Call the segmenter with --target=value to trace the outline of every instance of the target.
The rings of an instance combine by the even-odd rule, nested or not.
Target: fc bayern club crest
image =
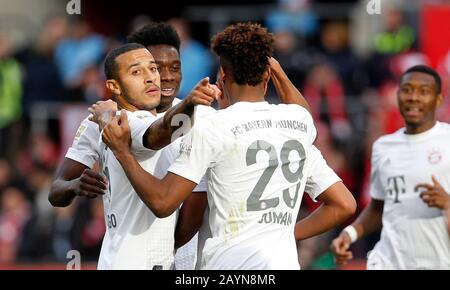
[[[428,160],[430,164],[438,164],[442,159],[442,153],[438,150],[435,149],[430,152],[429,152],[428,156]]]

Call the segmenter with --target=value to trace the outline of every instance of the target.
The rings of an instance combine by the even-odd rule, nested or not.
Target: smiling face
[[[142,110],[146,110],[150,111],[155,109],[159,105],[161,97],[160,82],[160,78],[156,63],[150,52],[145,48],[143,49],[137,49],[122,54],[116,58],[118,76],[117,81],[115,84],[118,91],[114,92],[121,107],[130,111]]]
[[[150,45],[148,48],[151,53],[154,57],[160,74],[161,82],[161,102],[158,111],[162,111],[160,109],[166,109],[170,108],[174,99],[178,94],[182,78],[181,65],[180,57],[178,52],[175,47],[168,45],[162,44],[160,45]]]
[[[423,132],[433,127],[436,121],[436,111],[442,102],[442,96],[438,91],[436,82],[433,76],[420,72],[411,72],[404,75],[401,80],[398,95],[398,101],[400,112],[404,119],[408,134],[415,134]]]

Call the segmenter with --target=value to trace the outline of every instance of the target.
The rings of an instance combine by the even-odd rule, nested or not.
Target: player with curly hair
[[[205,174],[207,178],[210,237],[204,246],[200,269],[300,269],[295,240],[309,237],[330,229],[343,221],[355,212],[356,204],[351,194],[336,175],[326,164],[320,153],[313,145],[317,134],[310,113],[297,102],[291,104],[271,105],[264,100],[267,85],[271,75],[280,95],[285,93],[284,99],[302,99],[300,94],[282,72],[277,62],[271,59],[273,48],[273,36],[258,24],[242,23],[230,26],[213,38],[212,49],[219,57],[220,64],[217,85],[222,92],[219,100],[220,110],[197,120],[189,133],[183,137],[180,156],[171,166],[167,175],[160,180],[143,170],[129,149],[130,129],[127,123],[110,122],[104,129],[103,139],[114,153],[139,196],[156,215],[164,217],[173,213],[188,196]],[[305,220],[295,223],[305,189],[313,198],[324,202],[320,208]]]

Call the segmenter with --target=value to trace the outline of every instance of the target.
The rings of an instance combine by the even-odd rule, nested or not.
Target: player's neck
[[[159,106],[156,108],[156,112],[159,113],[163,113],[165,112],[172,107],[172,104],[170,104],[163,106]]]
[[[406,124],[406,128],[405,133],[409,135],[418,134],[425,132],[429,130],[434,127],[437,121],[436,122],[436,118],[418,126],[413,124]]]
[[[258,86],[239,85],[235,85],[231,94],[231,100],[233,104],[239,102],[265,102],[265,97],[264,99],[265,94],[263,86],[258,85]]]

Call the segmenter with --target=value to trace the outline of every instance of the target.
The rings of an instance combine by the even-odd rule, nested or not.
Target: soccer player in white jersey
[[[70,205],[76,196],[92,198],[103,195],[106,188],[106,181],[101,175],[95,172],[92,168],[99,158],[99,153],[98,142],[100,135],[97,123],[91,122],[87,117],[80,125],[72,145],[68,150],[63,161],[60,165],[52,185],[49,196],[49,201],[53,206],[62,207]],[[179,54],[180,44],[180,40],[176,32],[170,25],[163,23],[154,23],[145,27],[129,36],[129,43],[138,43],[144,45],[152,54],[157,64],[161,80],[161,101],[157,108],[158,114],[162,114],[173,105],[178,104],[181,100],[176,98],[180,85],[182,77],[180,68],[181,64]]]
[[[443,101],[440,76],[428,66],[419,65],[410,68],[401,76],[398,93],[398,104],[406,126],[392,134],[382,136],[372,146],[371,183],[370,192],[372,200],[352,225],[348,227],[333,241],[331,246],[339,264],[343,264],[353,256],[349,248],[351,243],[371,233],[381,229],[381,238],[368,256],[367,269],[450,269],[450,241],[448,227],[448,212],[450,208],[450,156],[448,148],[450,141],[450,125],[436,120],[436,111]]]
[[[208,188],[209,219],[212,235],[206,242],[202,258],[202,269],[299,269],[294,232],[295,223],[303,192],[313,169],[316,151],[312,144],[317,134],[309,111],[298,105],[271,105],[263,100],[270,74],[269,58],[272,54],[273,36],[258,24],[238,24],[229,27],[213,39],[213,49],[220,58],[218,84],[222,91],[221,102],[230,107],[197,120],[189,134],[184,137],[181,154],[163,179],[156,178],[142,169],[129,148],[130,130],[126,118],[114,118],[104,129],[103,140],[114,153],[140,197],[160,217],[170,216],[188,196],[206,172]],[[335,182],[329,191],[313,197],[324,201],[325,206],[304,224],[306,228],[302,235],[317,234],[319,227],[317,217],[328,219],[325,227],[334,227],[354,213],[356,206],[352,196],[341,182]]]
[[[80,125],[72,146],[68,151],[55,176],[50,193],[49,198],[52,205],[63,207],[70,205],[76,196],[95,198],[103,195],[107,187],[105,178],[92,169],[99,158],[99,149],[98,142],[100,134],[97,124],[86,118]],[[180,40],[176,31],[168,23],[151,23],[127,37],[129,43],[138,43],[144,45],[152,53],[157,65],[161,80],[161,101],[157,108],[158,116],[163,116],[166,110],[182,101],[175,97],[178,93],[182,77],[179,51],[180,47]],[[176,269],[192,269],[195,262],[196,240],[192,239],[190,243],[178,250],[175,256]],[[206,114],[214,110],[210,107],[201,106],[196,115]],[[163,163],[157,170],[161,171],[167,169]],[[196,199],[196,194],[191,196],[191,199]],[[168,147],[166,151],[170,151],[172,147]]]
[[[180,39],[176,31],[170,24],[164,23],[152,23],[147,25],[130,35],[127,39],[129,43],[138,43],[147,47],[154,57],[157,64],[161,79],[161,102],[157,109],[158,116],[162,116],[167,109],[181,101],[180,99],[176,98],[179,92],[182,76],[180,54]],[[177,249],[175,256],[175,268],[178,270],[192,270],[196,259],[197,245],[197,237],[193,236],[183,247]],[[177,154],[171,151],[179,144],[180,140],[177,140],[173,146],[163,149],[163,154],[156,170],[164,176],[169,166],[173,161]],[[203,106],[199,106],[194,117],[200,116],[214,112],[214,108]],[[190,197],[196,205],[199,194],[206,194],[206,192],[197,192]],[[188,208],[190,202],[183,204]]]
[[[156,63],[150,53],[144,46],[136,44],[129,44],[118,48],[109,53],[105,61],[105,72],[107,79],[107,86],[115,96],[123,111],[128,110],[127,116],[123,114],[122,118],[130,118],[130,125],[142,134],[133,136],[132,149],[135,143],[145,144],[146,150],[134,150],[139,162],[147,171],[154,173],[158,164],[159,150],[168,145],[172,140],[172,136],[177,127],[171,125],[174,116],[182,113],[192,115],[195,105],[201,104],[208,105],[214,100],[214,90],[209,87],[207,78],[201,81],[186,99],[168,110],[163,118],[156,118],[156,108],[160,100],[160,81]],[[101,170],[110,182],[108,191],[103,198],[107,229],[103,243],[98,264],[98,269],[171,269],[173,264],[174,229],[176,220],[175,214],[163,219],[159,219],[149,210],[145,204],[134,191],[125,174],[112,153],[105,146],[101,146]],[[137,111],[138,107],[146,110]],[[145,126],[145,130],[138,129]]]
[[[198,231],[198,248],[196,269],[200,269],[201,265],[202,251],[205,243],[208,238],[213,237],[209,226],[207,202],[200,199],[201,195],[197,195],[195,201],[189,202],[186,207],[184,204],[178,220],[178,225],[176,229],[176,246],[183,245],[184,242],[189,241],[194,234]],[[326,163],[318,149],[314,147],[315,154],[315,158],[312,162],[311,170],[312,174],[307,180],[305,191],[313,197],[317,197],[322,194],[333,196],[333,191],[345,190],[346,189],[340,188],[341,184],[334,184],[341,180]],[[309,110],[309,106],[304,98],[290,80],[278,62],[272,57],[269,61],[271,78],[281,103],[290,104],[297,104]],[[296,240],[303,240],[322,232],[333,226],[328,224],[331,220],[328,217],[327,212],[333,211],[333,203],[327,202],[314,216],[314,218],[308,217],[296,223],[294,234],[295,233]],[[224,103],[225,99],[218,99],[219,109],[227,108],[229,104]],[[326,197],[321,200],[327,201]],[[180,228],[180,223],[184,228]]]

